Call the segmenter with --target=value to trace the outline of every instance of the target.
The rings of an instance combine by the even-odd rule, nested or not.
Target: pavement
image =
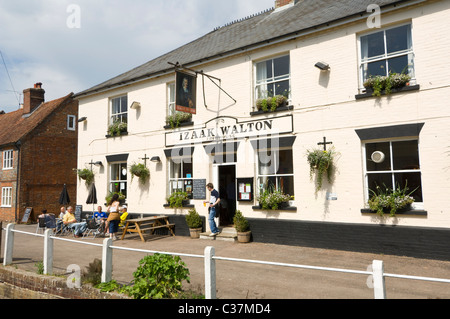
[[[165,252],[203,255],[207,246],[215,246],[216,256],[323,267],[366,271],[374,260],[383,260],[386,273],[404,275],[450,279],[450,261],[419,259],[407,257],[362,253],[258,243],[243,244],[230,242],[193,239],[182,237],[153,236],[149,234],[145,235],[146,242],[142,242],[138,235],[126,235],[125,240],[114,241],[114,246]],[[222,299],[234,299],[238,300],[251,299],[374,299],[374,291],[368,287],[368,276],[364,275],[294,268],[217,260],[217,298]],[[386,278],[387,299],[450,299],[450,284],[394,278]],[[64,274],[69,265],[76,264],[83,270],[95,259],[101,259],[102,247],[83,245],[65,241],[55,240],[54,245],[54,274]],[[15,233],[13,260],[14,266],[20,269],[37,272],[35,264],[43,260],[43,238]],[[139,260],[147,254],[141,252],[113,250],[113,279],[125,284],[133,280],[133,273],[139,265]],[[185,283],[182,287],[204,294],[204,267],[202,258],[182,257],[190,272],[190,283]],[[82,242],[102,244],[104,238],[75,239],[71,235],[62,237]],[[14,229],[32,233],[36,233],[36,225],[16,225]],[[3,231],[2,247],[4,243],[5,230]]]

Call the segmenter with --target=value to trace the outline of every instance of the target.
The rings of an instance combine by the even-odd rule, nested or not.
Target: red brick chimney
[[[298,0],[275,0],[275,9],[281,8],[281,7],[292,4],[293,5],[300,1]]]
[[[23,109],[23,113],[26,114],[33,112],[37,107],[45,101],[44,94],[45,96],[45,90],[42,89],[42,83],[39,82],[34,85],[34,88],[30,88],[23,91],[24,97]]]

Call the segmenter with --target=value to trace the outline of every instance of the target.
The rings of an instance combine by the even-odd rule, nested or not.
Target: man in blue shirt
[[[209,203],[209,216],[208,218],[211,232],[210,236],[212,237],[217,236],[220,232],[215,222],[216,212],[216,207],[220,202],[220,197],[218,191],[214,189],[214,187],[212,183],[210,183],[206,185],[207,189],[211,192]]]

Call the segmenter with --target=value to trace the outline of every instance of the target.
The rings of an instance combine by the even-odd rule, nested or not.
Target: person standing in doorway
[[[214,184],[210,183],[206,185],[207,189],[212,193],[210,193],[209,208],[209,216],[208,218],[211,231],[210,237],[211,236],[212,237],[217,236],[220,232],[215,222],[216,212],[217,205],[220,203],[220,196],[217,190],[215,190],[213,185]],[[205,203],[207,202],[206,200]]]

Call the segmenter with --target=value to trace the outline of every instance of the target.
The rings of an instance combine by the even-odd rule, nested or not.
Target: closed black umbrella
[[[97,194],[95,184],[93,183],[89,191],[89,193],[88,197],[86,201],[87,204],[93,204],[93,212],[94,210],[94,205],[97,204]]]
[[[70,203],[70,199],[69,195],[67,191],[66,185],[65,183],[59,199],[59,204],[64,205],[68,205]]]

